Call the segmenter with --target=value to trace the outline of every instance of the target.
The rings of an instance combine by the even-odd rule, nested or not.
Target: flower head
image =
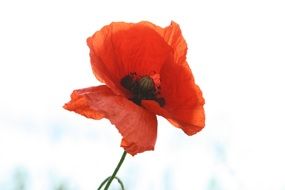
[[[93,72],[98,80],[105,84],[100,86],[81,89],[73,91],[70,102],[64,104],[65,109],[76,112],[89,118],[98,119],[107,118],[116,126],[122,136],[121,146],[129,153],[133,155],[149,150],[153,150],[155,145],[157,134],[157,120],[156,115],[160,115],[164,117],[168,120],[175,126],[181,129],[188,135],[193,135],[202,129],[205,124],[205,118],[203,106],[204,102],[201,91],[195,83],[192,73],[186,61],[187,46],[179,27],[175,22],[171,22],[170,26],[162,28],[149,22],[131,23],[116,22],[104,27],[86,40],[90,50],[91,65]]]

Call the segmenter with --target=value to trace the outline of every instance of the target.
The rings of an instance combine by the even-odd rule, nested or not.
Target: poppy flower
[[[205,116],[203,107],[204,101],[201,90],[195,83],[192,73],[186,60],[187,46],[178,24],[172,22],[168,27],[162,28],[149,22],[130,23],[118,22],[114,22],[104,27],[86,40],[90,50],[90,54],[92,70],[97,79],[105,85],[74,90],[71,96],[71,100],[63,106],[66,109],[78,113],[88,118],[97,119],[107,118],[114,124],[122,136],[121,146],[131,155],[154,149],[157,136],[157,115],[163,116],[176,127],[181,129],[188,135],[192,135],[200,131],[205,126]]]

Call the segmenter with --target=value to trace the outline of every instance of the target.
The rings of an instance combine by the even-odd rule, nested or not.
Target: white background
[[[187,59],[206,100],[206,128],[198,134],[190,138],[159,117],[159,133],[155,151],[127,157],[125,162],[119,173],[128,190],[258,190],[285,190],[284,114],[285,102],[284,78],[285,50],[285,8],[283,0],[227,0],[151,1],[147,0],[141,1],[122,0],[118,1],[81,1],[1,0],[0,8],[0,190],[13,190],[18,178],[24,178],[27,190],[52,190],[62,182],[68,189],[95,190],[103,179],[111,174],[122,153],[119,133],[107,120],[93,121],[62,109],[62,105],[69,100],[69,96],[73,89],[99,85],[92,73],[89,61],[89,50],[86,44],[86,38],[105,25],[113,21],[137,22],[143,20],[147,20],[163,27],[167,26],[173,20],[179,23],[189,47]],[[120,189],[114,184],[113,189]]]

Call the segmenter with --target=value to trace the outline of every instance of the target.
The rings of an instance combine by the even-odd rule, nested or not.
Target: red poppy
[[[156,115],[160,115],[164,117],[168,120],[175,126],[181,129],[188,135],[193,135],[202,129],[205,124],[205,118],[203,106],[204,102],[201,91],[194,81],[192,73],[186,61],[187,46],[179,27],[175,22],[171,22],[170,26],[162,28],[149,22],[132,23],[116,22],[104,27],[86,40],[90,50],[91,64],[93,72],[98,80],[106,85],[74,90],[71,96],[71,101],[64,105],[65,109],[76,112],[89,118],[96,119],[107,118],[115,125],[123,137],[121,145],[126,151],[132,155],[154,149],[157,135],[157,120]]]

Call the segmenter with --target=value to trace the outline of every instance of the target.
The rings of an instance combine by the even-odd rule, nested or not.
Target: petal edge
[[[103,85],[104,86],[93,87],[77,90],[74,91],[71,96],[71,101],[64,106],[65,109],[76,112],[89,118],[100,119],[104,117],[110,120],[112,124],[114,124],[121,134],[123,138],[121,145],[126,151],[132,155],[143,152],[149,150],[153,150],[155,145],[157,134],[157,120],[155,115],[141,107],[133,103],[127,99],[121,96],[115,95],[108,87]]]

